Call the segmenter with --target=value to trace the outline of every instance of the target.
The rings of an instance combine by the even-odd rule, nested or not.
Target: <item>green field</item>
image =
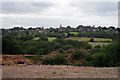
[[[68,38],[64,38],[67,39],[73,40],[84,41],[89,41],[91,39],[89,38],[85,38],[75,37],[72,37]]]
[[[81,41],[88,41],[92,38],[87,38],[75,37],[71,37],[69,38],[65,38],[68,39]],[[110,41],[111,43],[112,39],[100,38],[94,38],[94,41],[99,41],[97,42],[106,41]]]
[[[51,41],[57,38],[55,37],[47,37],[49,41]]]
[[[51,41],[57,38],[55,37],[47,37],[49,41]],[[32,40],[38,40],[39,38],[40,37],[36,37]]]
[[[40,37],[37,37],[33,38],[33,40],[38,40],[39,38]]]
[[[80,33],[76,32],[70,32],[71,34],[75,34],[75,35]]]
[[[77,32],[68,32],[75,35],[80,34]],[[65,34],[66,37],[67,35],[67,33],[63,33]]]
[[[92,44],[92,48],[93,47],[97,45],[101,45],[101,46],[110,44],[110,42],[88,42],[91,46]]]
[[[64,38],[67,39],[73,40],[84,41],[88,41],[92,38],[87,38],[75,37],[71,37],[69,38]],[[111,43],[112,39],[100,38],[94,38],[94,41],[101,42],[103,41],[104,42],[110,41]],[[49,41],[51,41],[57,38],[55,37],[47,37]],[[40,37],[36,37],[32,40],[38,40],[39,38]]]
[[[67,33],[63,33],[65,34],[66,37],[67,35]]]

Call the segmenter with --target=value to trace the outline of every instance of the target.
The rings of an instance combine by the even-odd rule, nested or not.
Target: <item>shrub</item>
[[[93,66],[98,67],[102,67],[109,66],[107,64],[108,62],[105,54],[103,53],[96,53],[93,57]]]
[[[91,50],[95,53],[101,52],[100,51],[100,49],[98,48],[94,48]]]
[[[91,53],[86,53],[85,56],[85,60],[87,61],[91,61],[92,60],[92,56]]]
[[[94,41],[93,37],[92,40],[91,38],[89,42],[94,42]]]
[[[42,64],[47,65],[49,64],[52,65],[54,64],[54,60],[53,57],[47,57],[46,55],[46,57],[42,59]]]
[[[47,41],[48,41],[48,38],[44,37],[40,37],[40,40]]]
[[[64,55],[60,54],[62,55],[58,54],[52,57],[45,57],[42,61],[43,64],[47,65],[48,64],[52,65],[56,64],[57,65],[66,64],[66,61]]]
[[[56,43],[54,46],[54,48],[55,50],[61,48],[62,46],[62,44],[60,43]]]
[[[75,47],[71,45],[67,45],[63,46],[64,51],[65,50],[72,49]]]
[[[91,53],[86,53],[85,56],[85,58],[82,64],[84,66],[93,66],[92,59],[93,61],[93,55],[92,57]]]
[[[84,60],[82,64],[84,66],[93,66],[93,65],[92,61],[90,61]]]
[[[54,59],[54,63],[58,65],[62,64],[66,64],[66,60],[64,55],[60,54],[62,55],[58,54],[53,57]]]
[[[91,49],[92,47],[92,46],[88,44],[84,46],[85,49],[88,50],[86,49]]]
[[[75,51],[71,54],[71,57],[74,59],[80,59],[81,58],[83,54],[80,50],[77,50]]]
[[[58,36],[57,34],[57,39],[59,39],[63,38],[63,35],[59,34]]]
[[[81,66],[81,64],[77,62],[76,64],[75,62],[75,66]]]
[[[60,47],[59,52],[64,54],[66,52],[61,48]]]
[[[56,72],[51,73],[54,74],[56,74]]]
[[[41,59],[41,55],[37,54],[32,58],[30,59],[35,63],[39,60]]]
[[[65,55],[65,57],[68,57],[68,55]]]
[[[100,48],[102,46],[99,45],[97,45],[93,48]]]
[[[101,45],[100,47],[100,45],[96,45],[93,49],[93,52],[96,53],[100,52]]]
[[[68,65],[75,66],[75,64],[73,63],[68,63]]]
[[[106,46],[103,46],[101,49],[101,53],[103,53],[107,55],[108,62],[110,66],[120,66],[120,48],[119,50],[120,46],[120,41],[119,40],[114,42],[113,43]]]

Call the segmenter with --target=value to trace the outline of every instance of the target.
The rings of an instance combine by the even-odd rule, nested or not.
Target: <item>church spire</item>
[[[60,23],[60,28],[62,28],[62,25]]]

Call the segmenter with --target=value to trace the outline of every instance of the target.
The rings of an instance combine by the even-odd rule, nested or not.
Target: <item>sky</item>
[[[69,26],[73,27],[77,27],[79,25],[92,25],[90,26],[96,25],[96,27],[99,26],[103,26],[101,27],[107,26],[105,27],[113,26],[117,27],[118,25],[118,2],[99,2],[101,1],[82,2],[78,0],[42,0],[43,1],[25,2],[6,2],[4,1],[0,3],[1,7],[0,5],[0,17],[2,20],[1,22],[0,20],[0,24],[2,24],[2,28],[8,28],[17,27],[21,27],[21,26],[26,28],[31,27],[42,27],[46,28],[51,27],[59,27],[59,26],[61,23],[63,27]]]

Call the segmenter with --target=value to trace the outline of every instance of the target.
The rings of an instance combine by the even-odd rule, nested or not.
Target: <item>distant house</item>
[[[59,29],[62,31],[66,31],[66,28],[64,27],[62,27],[61,23]]]
[[[69,32],[73,32],[73,30],[71,29],[69,29]]]

